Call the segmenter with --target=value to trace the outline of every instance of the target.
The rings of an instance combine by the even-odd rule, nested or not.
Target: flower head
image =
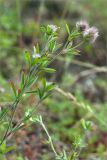
[[[56,25],[48,25],[48,27],[53,31],[51,32],[56,32],[58,28]]]
[[[36,59],[34,58],[40,58],[42,56],[38,53],[34,54],[33,53],[32,58]]]
[[[95,41],[99,35],[98,33],[98,29],[96,27],[92,27],[88,29],[83,32],[83,37],[88,37],[90,42],[92,43],[95,42]]]
[[[76,26],[77,30],[81,31],[82,32],[89,28],[89,25],[87,21],[83,20],[78,22],[77,21]]]

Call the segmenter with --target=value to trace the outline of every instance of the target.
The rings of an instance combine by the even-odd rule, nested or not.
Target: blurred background
[[[47,74],[47,78],[51,81],[55,81],[57,85],[63,89],[64,91],[72,93],[76,97],[78,101],[83,102],[90,105],[93,109],[97,119],[92,115],[88,117],[87,110],[78,107],[71,103],[67,98],[55,91],[52,96],[43,102],[38,111],[43,115],[45,124],[46,124],[49,131],[52,136],[53,140],[58,151],[60,151],[63,147],[68,153],[72,152],[72,145],[75,135],[79,136],[85,139],[82,145],[86,145],[81,150],[79,157],[80,160],[107,160],[107,127],[104,126],[107,122],[107,58],[107,0],[0,0],[0,104],[3,108],[6,102],[10,101],[8,93],[9,91],[8,81],[11,79],[17,81],[24,63],[24,52],[26,48],[32,51],[32,47],[38,42],[42,47],[43,43],[43,39],[40,30],[40,26],[50,24],[55,24],[61,28],[60,38],[63,42],[66,36],[65,27],[66,22],[69,25],[71,30],[77,21],[86,19],[91,26],[96,26],[99,31],[99,36],[94,45],[87,45],[77,48],[81,51],[79,55],[73,56],[68,55],[63,58],[63,56],[59,57],[52,65],[53,68],[57,69],[57,73],[52,75],[50,78]],[[17,146],[17,150],[7,155],[7,160],[49,160],[54,159],[50,148],[46,141],[46,136],[39,125],[33,125],[20,131],[8,142],[13,143]],[[17,114],[16,120],[18,121],[23,114],[24,110],[24,106],[28,107],[34,105],[35,101],[34,102],[35,97],[30,96],[29,99],[20,104],[20,109]],[[91,131],[85,132],[81,124],[81,118],[93,121],[93,128]],[[96,66],[100,68],[105,68],[105,72],[103,69],[99,72],[93,72],[93,71]],[[88,73],[84,76],[84,72],[88,72],[89,70],[93,70]]]

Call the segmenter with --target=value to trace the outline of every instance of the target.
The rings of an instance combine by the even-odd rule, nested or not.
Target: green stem
[[[11,126],[14,116],[16,109],[16,107],[18,103],[18,101],[17,101],[13,109],[12,115],[9,122],[7,129],[3,138],[1,141],[0,146],[2,145],[6,138],[9,130]]]
[[[72,48],[73,49],[77,48],[78,47],[84,43],[84,41],[81,41],[81,42],[77,44],[77,45]]]
[[[57,158],[58,155],[56,151],[53,143],[52,140],[51,136],[50,136],[48,131],[46,127],[43,122],[41,115],[39,121],[39,122],[43,128],[46,133],[48,137],[49,142],[51,146],[51,148]]]

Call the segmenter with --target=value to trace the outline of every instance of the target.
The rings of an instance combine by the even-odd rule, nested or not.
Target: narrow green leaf
[[[25,58],[28,63],[31,64],[31,56],[29,52],[27,51],[25,51]]]
[[[4,109],[0,110],[0,120],[2,120],[2,119],[6,114],[8,112],[8,108],[2,108]]]
[[[13,81],[8,82],[10,83],[12,89],[15,96],[16,98],[17,94],[16,89]]]
[[[44,77],[42,80],[43,87],[45,90],[46,86],[46,79]]]
[[[57,41],[53,41],[49,43],[49,51],[52,52],[55,50],[56,42]]]
[[[3,143],[2,144],[0,148],[1,152],[4,153],[6,149],[6,143],[5,142]]]
[[[16,146],[9,146],[11,147],[7,147],[5,150],[4,154],[8,153],[16,149]]]
[[[50,68],[43,68],[44,71],[49,73],[53,73],[57,70]]]
[[[43,95],[43,93],[38,87],[39,98],[42,99]]]
[[[42,100],[43,100],[50,96],[50,93],[49,92],[47,93],[42,96]]]
[[[35,53],[39,53],[40,51],[38,42],[36,46],[36,50],[37,52]]]
[[[76,30],[72,31],[72,32],[69,37],[69,39],[70,41],[76,38],[80,37],[81,33]]]
[[[49,85],[47,85],[46,90],[46,91],[50,91],[54,89],[55,88],[55,84],[53,83]]]
[[[46,27],[44,26],[43,26],[41,27],[40,28],[43,33],[47,32],[46,31]]]
[[[34,91],[28,91],[25,93],[37,93],[37,90],[32,90]]]
[[[82,125],[85,130],[87,129],[85,120],[83,118],[81,121]]]
[[[33,48],[35,54],[36,53],[37,53],[35,45]]]
[[[24,72],[22,72],[21,77],[21,81],[20,85],[21,89],[23,88],[25,81],[25,77]]]
[[[68,34],[70,35],[70,30],[68,24],[66,24],[66,29]]]

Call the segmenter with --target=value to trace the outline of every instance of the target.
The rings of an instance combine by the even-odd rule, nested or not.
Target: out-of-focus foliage
[[[12,79],[19,82],[18,73],[20,73],[21,69],[25,67],[24,58],[24,50],[28,48],[31,49],[35,44],[39,43],[41,48],[46,40],[42,38],[40,32],[40,26],[45,24],[54,24],[62,28],[60,35],[61,43],[65,41],[67,36],[64,30],[66,22],[72,28],[77,21],[83,19],[87,20],[90,24],[95,25],[99,30],[99,36],[97,41],[94,46],[87,45],[79,48],[81,52],[77,55],[60,56],[52,65],[57,71],[57,75],[51,77],[47,75],[48,80],[54,80],[63,90],[73,93],[80,103],[82,102],[88,105],[93,109],[95,116],[87,117],[88,113],[87,109],[79,108],[65,98],[60,94],[54,92],[52,97],[47,99],[38,110],[44,115],[47,127],[51,133],[58,150],[61,150],[63,143],[65,146],[65,150],[70,151],[72,150],[72,144],[74,141],[74,137],[79,135],[82,140],[82,148],[80,152],[80,158],[88,160],[92,160],[99,159],[106,160],[107,154],[107,127],[104,125],[107,124],[107,102],[107,73],[91,74],[85,77],[78,79],[78,74],[86,70],[91,69],[89,64],[99,66],[99,67],[106,66],[107,62],[107,58],[106,49],[107,41],[106,37],[107,33],[107,17],[106,0],[22,0],[0,0],[0,107],[7,106],[8,103],[11,103],[12,98],[6,93],[9,92],[8,81]],[[47,155],[47,151],[51,152],[47,145],[41,137],[45,135],[40,133],[40,129],[38,126],[32,126],[29,130],[28,134],[23,131],[20,134],[21,139],[15,134],[14,139],[16,142],[18,152],[11,153],[7,156],[12,160],[22,160],[27,156],[30,160],[34,156],[31,150],[37,154],[35,159],[40,159],[48,160],[53,158],[53,155]],[[34,97],[25,97],[25,102],[20,103],[20,111],[17,115],[17,120],[20,120],[20,115],[32,105],[34,105]],[[92,130],[86,131],[85,128],[91,120],[92,124]],[[84,124],[84,119],[86,120],[87,124]],[[81,62],[81,61],[86,63],[82,64],[77,61]],[[41,144],[37,143],[40,139]],[[33,138],[35,134],[37,138]],[[35,144],[39,144],[36,147]],[[35,147],[35,150],[31,149]],[[37,155],[39,151],[40,155]],[[9,142],[10,144],[14,142]]]

